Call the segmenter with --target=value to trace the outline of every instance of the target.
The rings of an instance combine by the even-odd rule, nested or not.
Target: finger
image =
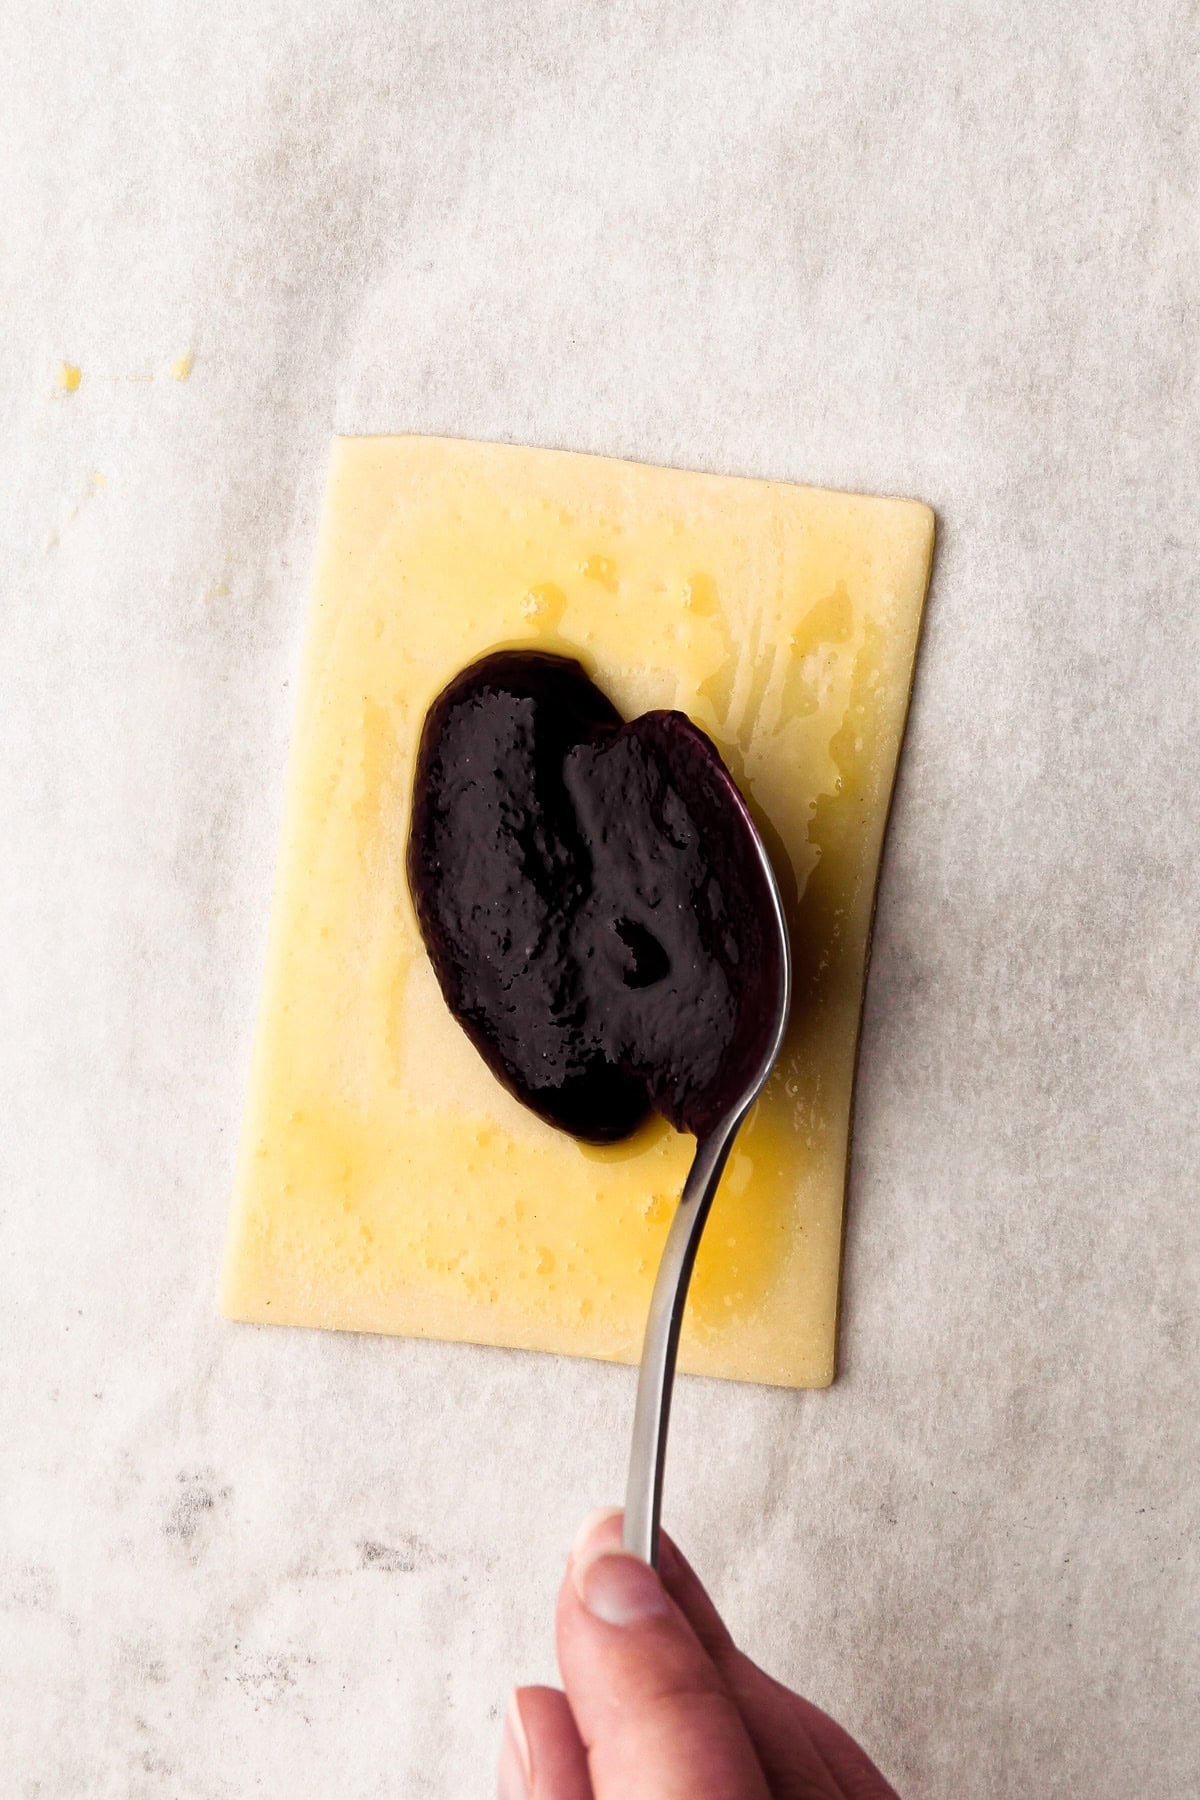
[[[526,1687],[513,1691],[502,1735],[498,1800],[593,1800],[584,1748],[564,1693],[548,1687]]]
[[[733,1638],[699,1578],[675,1542],[665,1531],[660,1533],[659,1552],[659,1565],[664,1584],[691,1624],[710,1655],[718,1662],[734,1653],[736,1648]]]
[[[618,1549],[619,1525],[611,1515],[597,1524],[590,1520],[577,1540],[559,1598],[557,1621],[558,1654],[568,1701],[585,1747],[595,1800],[765,1800],[771,1796],[734,1700],[689,1624],[648,1565]]]
[[[737,1648],[699,1578],[676,1545],[663,1534],[659,1558],[665,1586],[693,1627],[735,1699],[775,1800],[805,1800],[818,1790],[811,1784],[822,1769],[846,1800],[898,1800],[897,1795],[861,1747],[832,1718],[810,1702],[774,1681]]]
[[[756,1724],[747,1723],[753,1737],[760,1738],[769,1757],[776,1746],[781,1752],[790,1733],[802,1727],[846,1800],[900,1800],[898,1795],[860,1745],[836,1721],[810,1701],[781,1686],[744,1656],[740,1657],[745,1677],[737,1686],[744,1717],[751,1713]],[[786,1783],[781,1784],[777,1800],[792,1800]]]

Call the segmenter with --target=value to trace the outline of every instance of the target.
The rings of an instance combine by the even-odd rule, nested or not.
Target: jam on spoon
[[[421,932],[447,1004],[501,1082],[543,1118],[583,1139],[601,1143],[622,1139],[652,1110],[702,1139],[746,1082],[777,981],[776,929],[753,824],[712,742],[680,712],[652,711],[627,724],[575,660],[542,652],[513,650],[493,653],[460,672],[435,700],[424,723],[416,769],[407,869]]]

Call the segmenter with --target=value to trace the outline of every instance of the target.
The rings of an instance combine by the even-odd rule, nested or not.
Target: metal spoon
[[[694,1159],[667,1237],[653,1290],[640,1366],[623,1526],[623,1547],[656,1567],[664,1467],[677,1350],[689,1283],[703,1230],[737,1131],[770,1075],[785,1035],[791,996],[790,952],[785,914],[776,878],[763,843],[735,783],[726,779],[762,868],[765,904],[776,934],[758,976],[764,978],[767,1001],[754,1024],[755,1039],[742,1063],[752,1071],[733,1097],[712,1096],[719,1103],[717,1123],[699,1136]]]

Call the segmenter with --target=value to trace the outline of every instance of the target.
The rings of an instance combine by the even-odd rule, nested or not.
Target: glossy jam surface
[[[628,1136],[653,1108],[677,1128],[703,1136],[736,1102],[759,1059],[779,962],[773,950],[773,911],[752,828],[730,776],[711,741],[680,712],[656,710],[627,724],[575,660],[542,652],[509,650],[483,658],[448,683],[427,714],[417,756],[407,874],[425,944],[447,1003],[495,1074],[540,1116],[583,1139],[604,1144]]]

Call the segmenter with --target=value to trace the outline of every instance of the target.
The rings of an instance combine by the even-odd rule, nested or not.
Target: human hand
[[[738,1650],[695,1574],[665,1534],[661,1541],[661,1580],[647,1565],[620,1551],[621,1514],[609,1510],[587,1520],[571,1552],[556,1611],[557,1650],[565,1691],[533,1686],[514,1691],[501,1745],[499,1800],[899,1800],[894,1791],[854,1741],[828,1715],[768,1677]]]

